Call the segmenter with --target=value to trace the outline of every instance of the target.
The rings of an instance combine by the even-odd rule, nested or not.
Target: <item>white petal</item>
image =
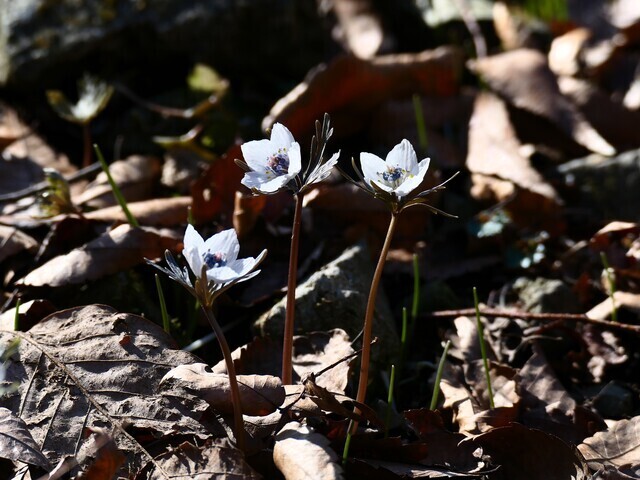
[[[200,275],[203,263],[203,259],[202,254],[205,248],[203,239],[191,224],[189,224],[186,229],[183,242],[184,244],[183,255],[186,259],[191,269],[196,276]]]
[[[258,188],[263,184],[269,181],[269,179],[265,174],[257,172],[245,172],[243,179],[242,178],[241,183],[249,189]]]
[[[239,276],[236,271],[228,266],[221,267],[217,267],[207,270],[207,279],[216,283],[226,283],[234,280],[238,278]]]
[[[408,172],[413,172],[417,164],[417,157],[414,148],[408,140],[404,139],[390,151],[386,158],[387,165],[395,167],[396,166],[401,168]]]
[[[388,192],[393,192],[394,190],[393,188],[382,182],[378,181],[370,181],[370,183],[374,183],[379,187],[384,190]]]
[[[232,264],[228,264],[229,267],[233,269],[236,273],[238,277],[244,276],[251,272],[255,268],[256,264],[256,259],[251,257],[235,260]]]
[[[252,170],[264,173],[269,157],[274,154],[277,150],[270,140],[258,140],[247,142],[241,145],[241,149],[245,162]]]
[[[256,187],[260,192],[266,194],[275,193],[286,185],[293,177],[293,175],[281,175],[265,182]]]
[[[283,125],[279,123],[275,123],[272,128],[271,133],[271,141],[276,148],[284,148],[289,149],[294,142],[294,138],[290,131]]]
[[[300,146],[297,142],[293,142],[290,147],[288,154],[289,162],[288,175],[292,177],[298,174],[301,170],[301,155]]]
[[[426,159],[421,162],[421,168],[419,169],[417,174],[407,178],[402,184],[397,187],[396,193],[399,197],[403,197],[407,195],[417,188],[423,181],[429,166],[429,159]]]
[[[361,152],[360,157],[361,169],[365,179],[367,182],[371,182],[373,180],[379,181],[380,177],[378,174],[386,171],[387,169],[385,162],[379,157],[373,154],[365,152]]]
[[[205,252],[218,253],[222,253],[226,255],[226,259],[228,263],[235,261],[237,258],[240,248],[236,233],[234,229],[228,229],[214,235],[205,241]]]

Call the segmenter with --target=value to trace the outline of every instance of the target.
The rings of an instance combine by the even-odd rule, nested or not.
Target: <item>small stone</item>
[[[347,249],[337,258],[312,275],[296,288],[296,305],[295,330],[296,334],[314,331],[326,331],[336,328],[342,328],[354,339],[362,330],[369,290],[373,274],[373,270],[366,247],[361,243]],[[378,343],[372,347],[372,357],[375,363],[386,362],[394,356],[399,349],[399,340],[391,312],[383,292],[379,288],[372,336],[378,337]],[[270,335],[275,338],[282,338],[284,326],[286,297],[284,298],[258,319],[254,326],[261,335]]]
[[[578,299],[569,286],[564,283],[560,280],[540,278],[530,279],[522,277],[517,279],[512,288],[518,293],[520,303],[522,302],[524,310],[533,313],[576,313],[580,311],[580,307]]]

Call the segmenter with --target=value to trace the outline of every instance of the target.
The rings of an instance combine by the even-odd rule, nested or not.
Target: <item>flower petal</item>
[[[241,180],[241,184],[245,186],[250,189],[257,188],[258,190],[260,186],[270,180],[268,178],[265,174],[258,172],[245,172],[243,179]]]
[[[297,142],[293,142],[290,147],[288,151],[289,165],[288,171],[288,175],[292,178],[296,175],[301,171],[301,153],[300,146]]]
[[[386,158],[387,165],[393,167],[399,167],[408,172],[414,172],[414,170],[417,165],[417,157],[414,148],[408,140],[404,139],[390,151]]]
[[[420,162],[420,167],[417,174],[407,177],[404,182],[397,187],[395,191],[398,197],[403,197],[408,195],[420,185],[423,181],[429,167],[430,159],[426,159]]]
[[[366,182],[370,182],[374,180],[378,181],[380,177],[378,174],[386,171],[387,168],[385,162],[381,158],[376,155],[365,152],[361,152],[360,157],[361,169]]]
[[[207,270],[206,274],[208,279],[208,280],[218,284],[227,283],[234,280],[238,278],[239,276],[236,271],[228,266],[223,266],[221,267],[217,267]]]
[[[241,145],[241,149],[245,162],[253,171],[264,172],[269,158],[277,150],[270,140],[258,140],[247,142]]]
[[[288,129],[283,125],[279,123],[275,123],[272,128],[271,133],[270,139],[272,144],[276,147],[276,150],[280,148],[284,148],[289,149],[295,141],[294,137]]]
[[[255,187],[259,191],[264,194],[268,194],[276,192],[285,186],[293,177],[293,175],[281,175],[265,182]]]
[[[202,253],[210,252],[213,253],[222,253],[226,255],[227,264],[236,261],[240,248],[236,233],[234,229],[228,229],[215,234],[204,242],[205,249]]]
[[[378,181],[373,181],[373,180],[369,182],[371,183],[375,183],[375,185],[388,192],[394,192],[394,188],[393,188],[382,182]]]
[[[182,252],[188,263],[191,269],[196,276],[200,275],[203,263],[203,257],[202,255],[205,249],[205,243],[203,239],[191,224],[189,224],[186,229],[183,241],[184,247]]]
[[[239,259],[235,260],[232,264],[227,265],[236,272],[238,277],[242,277],[250,273],[256,266],[256,259],[252,257],[246,257],[248,258]]]

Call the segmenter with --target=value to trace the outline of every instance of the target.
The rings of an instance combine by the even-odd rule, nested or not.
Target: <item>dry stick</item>
[[[287,385],[292,384],[292,362],[293,340],[295,313],[295,294],[297,278],[298,249],[301,223],[302,203],[299,193],[294,193],[295,206],[291,240],[288,279],[284,333],[283,342],[282,365],[282,384]]]
[[[234,432],[236,437],[237,447],[243,452],[245,452],[245,434],[242,411],[241,400],[235,368],[229,347],[225,335],[212,312],[210,308],[203,306],[202,308],[210,324],[216,335],[222,351],[225,363],[228,374],[234,413]]]
[[[370,360],[372,336],[372,331],[377,292],[395,228],[398,217],[396,213],[392,213],[387,233],[372,281],[366,309],[363,331],[363,338],[362,342],[363,346],[360,370],[359,384],[356,398],[356,402],[364,404],[367,390],[368,382]],[[354,421],[349,433],[354,434],[359,423]],[[356,407],[356,413],[361,413]]]
[[[516,311],[511,311],[496,309],[480,309],[480,313],[485,316],[494,317],[516,317],[524,319],[544,321],[567,321],[587,323],[604,327],[609,328],[628,331],[640,334],[640,325],[632,325],[590,318],[583,314],[551,313],[535,313]],[[426,316],[436,318],[449,317],[468,316],[475,315],[475,309],[469,308],[467,309],[451,310],[435,311]]]

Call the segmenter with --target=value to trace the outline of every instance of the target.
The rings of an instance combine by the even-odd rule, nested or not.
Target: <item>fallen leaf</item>
[[[333,9],[337,18],[340,31],[337,35],[346,51],[353,53],[356,57],[366,59],[374,57],[383,48],[385,37],[381,18],[371,0],[335,0],[333,4]]]
[[[178,224],[185,224],[188,218],[188,210],[192,202],[192,197],[171,197],[167,198],[158,198],[137,202],[133,202],[126,204],[132,214],[141,225],[164,227],[172,227]],[[86,219],[114,223],[126,223],[127,219],[121,207],[117,205],[89,212],[84,215]]]
[[[338,462],[338,455],[331,449],[329,439],[315,432],[309,427],[296,422],[289,422],[276,436],[276,440],[273,450],[273,456],[274,462],[287,480],[336,480],[344,478],[342,469]]]
[[[545,56],[538,51],[527,49],[520,49],[479,59],[469,63],[471,69],[480,75],[492,89],[514,106],[542,117],[553,123],[559,130],[590,150],[608,156],[615,154],[615,150],[585,119],[573,104],[561,93],[555,77],[549,68]]]
[[[0,152],[7,146],[28,132],[28,127],[20,121],[17,113],[14,109],[3,103],[0,103]]]
[[[558,37],[552,41],[548,56],[549,69],[558,76],[575,76],[580,73],[583,67],[583,60],[581,57],[583,50],[587,45],[587,41],[592,37],[592,32],[586,28],[576,28]]]
[[[25,302],[20,304],[18,318],[18,330],[25,331],[32,327],[45,317],[55,312],[57,310],[49,300],[37,299]],[[16,312],[16,308],[5,310],[0,316],[0,330],[14,330],[14,325]]]
[[[636,416],[628,420],[621,420],[616,422],[614,426],[605,431],[598,432],[593,436],[584,440],[578,447],[579,451],[582,453],[589,464],[596,468],[608,465],[612,465],[618,467],[629,466],[633,469],[640,467],[640,416]]]
[[[148,156],[134,155],[122,160],[117,160],[109,165],[109,170],[114,181],[120,190],[127,202],[135,202],[145,200],[151,197],[155,181],[159,178],[161,171],[161,164],[159,158]],[[108,206],[117,205],[117,201],[113,194],[105,172],[100,172],[94,181],[89,184],[80,195],[74,196],[73,203],[77,205],[87,205],[94,208],[103,208]]]
[[[141,480],[174,479],[178,480],[199,479],[236,479],[257,480],[261,478],[246,462],[243,453],[229,444],[226,440],[208,441],[204,446],[198,447],[188,441],[157,456],[153,462],[148,462],[142,470],[135,475],[134,480]]]
[[[0,457],[16,462],[21,462],[31,465],[35,465],[47,471],[51,469],[51,465],[47,459],[43,454],[39,446],[34,440],[24,420],[16,415],[10,410],[0,406]]]
[[[462,444],[468,442],[477,447],[481,447],[483,454],[489,457],[492,465],[501,467],[491,475],[491,480],[509,480],[517,478],[526,478],[530,480],[546,480],[550,478],[585,480],[589,478],[589,472],[586,462],[578,450],[568,445],[557,437],[538,430],[532,429],[517,424],[513,424],[509,426],[496,428],[466,440]]]
[[[181,241],[180,237],[173,232],[143,227],[135,228],[125,224],[118,227],[83,246],[73,250],[67,254],[56,257],[31,272],[18,283],[33,287],[48,286],[57,287],[82,283],[100,278],[127,269],[144,262],[144,258],[155,259],[161,257],[166,249],[174,251]]]
[[[27,332],[0,332],[0,349],[19,337],[20,341],[18,353],[10,360],[5,379],[20,385],[17,391],[0,399],[0,405],[20,414],[33,438],[52,466],[68,455],[82,459],[93,444],[83,440],[85,428],[107,428],[111,430],[117,447],[128,457],[120,473],[136,471],[143,461],[153,461],[142,445],[147,441],[156,442],[154,436],[169,436],[175,432],[207,439],[213,432],[225,436],[219,425],[206,423],[202,417],[209,406],[200,399],[169,390],[158,391],[159,380],[174,366],[197,362],[197,357],[173,348],[173,342],[160,327],[143,318],[128,314],[120,314],[107,306],[87,306],[61,311],[51,315]],[[120,340],[126,334],[130,341],[124,345]]]
[[[234,412],[228,375],[207,371],[208,365],[201,363],[186,365],[180,365],[171,370],[163,378],[160,384],[168,384],[174,387],[185,388],[191,393],[207,402],[218,412],[229,414]],[[264,375],[237,375],[243,414],[255,416],[263,416],[273,412],[282,405],[285,399],[285,391],[279,378],[274,376]]]
[[[558,84],[561,92],[575,104],[585,118],[598,132],[602,137],[619,151],[625,151],[640,148],[640,139],[634,126],[640,123],[640,111],[634,111],[625,107],[623,103],[614,100],[605,92],[585,80],[569,77],[559,77]],[[611,119],[617,119],[613,123]]]
[[[0,225],[0,263],[6,259],[22,251],[26,250],[32,252],[37,248],[38,244],[36,240],[30,236],[14,227]]]
[[[345,137],[361,130],[368,122],[372,110],[385,101],[393,98],[408,97],[414,94],[440,96],[455,95],[459,86],[458,76],[462,66],[461,51],[448,47],[442,47],[432,51],[381,56],[368,61],[351,56],[343,56],[311,72],[305,80],[275,104],[261,125],[266,131],[275,121],[285,124],[297,139],[309,139],[313,133],[314,122],[328,112],[337,135]]]
[[[246,237],[252,230],[255,224],[266,204],[267,196],[263,195],[246,195],[239,191],[236,191],[235,198],[233,216],[233,226],[240,240]]]
[[[93,429],[92,434],[95,452],[91,452],[92,459],[87,469],[78,476],[78,479],[97,480],[109,480],[113,479],[119,469],[126,459],[125,455],[117,447],[113,439],[107,432],[102,429]]]
[[[611,297],[608,297],[600,303],[589,310],[586,314],[587,317],[599,320],[609,320],[614,307],[619,310],[622,309],[627,309],[638,314],[640,313],[640,294],[631,293],[631,292],[616,291],[613,295],[614,300],[612,304]]]
[[[3,153],[3,158],[9,158],[13,157],[16,159],[27,160],[36,164],[41,168],[52,168],[58,171],[61,175],[67,176],[77,171],[77,168],[71,163],[66,155],[58,153],[51,147],[47,144],[43,138],[32,132],[21,137],[6,147]],[[14,184],[14,191],[18,189]]]

